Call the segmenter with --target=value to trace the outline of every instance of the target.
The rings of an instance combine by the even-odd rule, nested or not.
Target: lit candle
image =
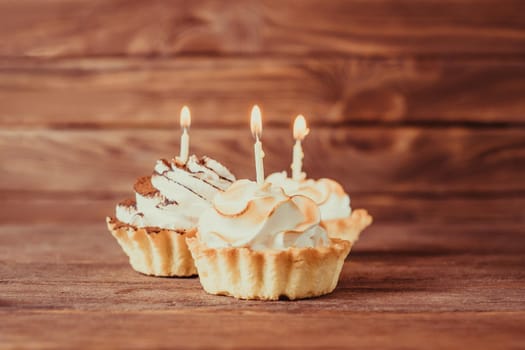
[[[254,145],[255,164],[256,170],[256,179],[258,184],[262,185],[264,181],[264,171],[263,160],[264,154],[260,140],[262,133],[262,121],[260,108],[256,105],[252,108],[251,115],[251,131],[256,141]]]
[[[310,130],[307,128],[305,119],[303,115],[298,115],[294,121],[293,132],[293,136],[296,141],[293,150],[293,160],[291,165],[292,173],[292,179],[297,181],[301,180],[303,176],[302,169],[302,160],[304,157],[301,141],[307,136]]]
[[[191,122],[191,116],[189,108],[187,106],[183,106],[180,113],[180,125],[183,130],[181,137],[180,152],[179,160],[184,163],[187,161],[189,153],[189,137],[188,130],[190,126]]]

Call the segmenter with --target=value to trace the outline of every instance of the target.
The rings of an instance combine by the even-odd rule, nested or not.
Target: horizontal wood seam
[[[309,125],[321,128],[343,127],[362,128],[372,127],[377,128],[399,129],[406,128],[431,129],[449,129],[453,128],[477,130],[496,129],[500,130],[511,129],[525,129],[525,114],[522,122],[511,122],[455,121],[440,120],[420,121],[361,121],[357,120],[341,122],[314,122]],[[6,124],[2,126],[4,131],[13,130],[37,130],[41,129],[58,130],[134,130],[138,129],[145,130],[164,130],[170,128],[178,129],[178,121],[175,115],[173,123],[160,122],[156,123],[141,123],[133,124],[112,122],[107,124],[101,123],[89,123],[85,122],[77,123],[51,123],[13,124]],[[193,127],[196,129],[238,130],[247,128],[247,123],[215,124],[206,123]],[[283,123],[271,122],[264,125],[277,129],[290,129],[289,123]],[[1,117],[0,124],[2,124]]]
[[[375,61],[394,60],[443,60],[473,61],[486,60],[498,60],[525,61],[525,54],[514,53],[512,54],[497,54],[489,52],[483,53],[457,53],[427,54],[429,53],[417,54],[365,54],[347,53],[339,51],[328,51],[324,52],[288,54],[275,52],[231,53],[220,53],[213,51],[201,51],[197,52],[183,52],[172,54],[158,54],[154,53],[148,54],[143,54],[139,53],[133,54],[124,53],[120,54],[82,54],[76,55],[72,54],[56,55],[0,55],[0,60],[20,60],[35,59],[39,60],[84,59],[144,59],[148,60],[159,59],[165,60],[182,58],[187,59],[198,58],[227,59],[295,59],[299,58],[312,59],[354,59]]]

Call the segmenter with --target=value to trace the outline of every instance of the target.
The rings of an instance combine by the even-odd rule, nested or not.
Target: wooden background
[[[0,314],[9,319],[0,329],[0,342],[14,346],[54,347],[72,340],[45,327],[63,327],[73,318],[83,320],[73,331],[79,341],[89,341],[95,332],[107,340],[125,340],[125,330],[112,334],[103,326],[106,310],[112,310],[116,322],[138,328],[191,317],[172,305],[188,309],[201,327],[217,326],[230,319],[241,322],[247,335],[259,325],[269,328],[275,317],[290,319],[289,309],[300,310],[307,323],[340,330],[334,341],[323,345],[337,347],[343,341],[357,341],[338,322],[355,322],[363,334],[379,321],[389,336],[372,344],[383,347],[400,331],[407,345],[419,345],[432,335],[432,325],[458,325],[440,345],[449,346],[467,340],[476,346],[523,344],[517,337],[525,322],[525,53],[525,2],[517,0],[403,0],[199,1],[168,0],[0,0],[0,303]],[[311,177],[334,177],[351,193],[353,206],[367,208],[377,221],[354,250],[358,278],[345,268],[340,292],[333,298],[294,304],[239,304],[223,298],[179,294],[171,304],[153,302],[158,296],[123,303],[114,292],[128,282],[140,285],[143,294],[174,283],[184,288],[183,281],[147,279],[131,273],[121,252],[104,228],[104,216],[112,213],[115,201],[130,195],[134,178],[150,172],[157,158],[176,155],[179,141],[178,114],[183,103],[192,109],[191,152],[210,155],[228,165],[239,177],[253,177],[252,140],[249,130],[249,110],[255,102],[262,106],[265,126],[263,136],[266,172],[288,169],[291,158],[291,121],[296,114],[305,113],[312,130],[305,143],[305,169]],[[421,286],[400,272],[392,278],[381,266],[429,265],[427,274],[443,273],[446,282],[459,288],[447,294],[423,297]],[[186,330],[175,337],[193,336],[194,345],[228,345]],[[36,330],[48,336],[28,344],[31,322],[42,323]],[[231,313],[214,314],[215,303],[224,303]],[[316,339],[315,332],[297,339],[296,346]],[[486,333],[496,327],[490,320],[502,325],[496,335]],[[197,280],[189,280],[193,292],[199,293]],[[74,292],[67,298],[60,298],[57,290]],[[159,345],[155,336],[142,345]],[[107,275],[122,283],[106,284]],[[402,324],[418,332],[403,333]],[[340,311],[337,300],[350,303]],[[423,272],[406,271],[426,280]],[[255,311],[244,318],[243,307]],[[479,270],[490,262],[493,270]],[[225,340],[229,332],[216,330]],[[475,318],[479,328],[468,326]],[[371,293],[357,294],[356,287]]]

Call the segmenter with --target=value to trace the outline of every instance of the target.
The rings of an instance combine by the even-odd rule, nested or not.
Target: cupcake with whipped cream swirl
[[[262,186],[248,180],[238,180],[227,190],[216,195],[212,207],[205,210],[199,220],[197,236],[186,239],[195,262],[201,283],[209,294],[227,295],[243,299],[275,300],[280,298],[297,299],[318,296],[332,292],[336,286],[345,258],[350,251],[351,243],[347,241],[329,238],[325,230],[320,224],[321,215],[318,207],[310,198],[297,195],[289,196],[280,188],[267,183]]]
[[[287,195],[303,195],[313,200],[319,207],[321,214],[321,224],[327,231],[330,237],[345,239],[353,243],[358,240],[360,233],[372,223],[372,218],[365,209],[352,210],[350,204],[350,197],[339,183],[333,180],[325,178],[317,180],[307,179],[303,176],[300,180],[295,180],[286,176],[288,174],[284,171],[271,174],[266,178],[266,182],[281,187]]]
[[[235,178],[228,169],[218,162],[208,157],[199,158],[192,154],[185,163],[176,159],[169,161],[162,159],[157,161],[152,175],[138,178],[134,185],[135,198],[127,199],[117,204],[115,217],[107,217],[108,228],[129,257],[131,266],[137,271],[148,275],[163,276],[191,276],[197,273],[194,263],[185,241],[186,238],[195,235],[197,223],[201,213],[211,206],[211,200],[216,194],[225,190],[234,182]]]

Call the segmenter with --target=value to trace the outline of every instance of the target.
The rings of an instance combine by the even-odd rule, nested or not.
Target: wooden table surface
[[[0,1],[0,349],[111,348],[270,348],[325,349],[345,347],[495,349],[525,348],[525,2],[521,0],[329,0],[48,0]],[[184,103],[192,110],[191,153],[211,155],[231,168],[239,178],[253,176],[253,141],[248,129],[249,110],[257,102],[263,109],[265,162],[267,172],[289,169],[292,144],[290,122],[299,112],[305,115],[312,130],[304,142],[304,169],[312,178],[331,177],[341,182],[352,198],[352,207],[369,209],[376,221],[352,250],[336,290],[330,295],[303,301],[256,302],[206,295],[195,278],[152,278],[135,273],[105,226],[104,217],[113,213],[115,203],[131,195],[134,178],[150,173],[156,159],[178,153],[178,113]]]
[[[144,348],[161,347],[202,348],[206,347],[229,348],[341,348],[349,346],[383,348],[451,348],[506,349],[523,347],[525,343],[525,235],[521,227],[472,225],[458,227],[431,225],[386,225],[379,223],[370,228],[354,248],[345,264],[337,289],[330,295],[302,301],[240,301],[229,297],[208,295],[202,290],[197,278],[157,278],[140,275],[130,268],[127,259],[102,223],[77,225],[53,224],[3,226],[0,232],[1,276],[0,314],[2,318],[0,336],[1,348],[86,348]]]

